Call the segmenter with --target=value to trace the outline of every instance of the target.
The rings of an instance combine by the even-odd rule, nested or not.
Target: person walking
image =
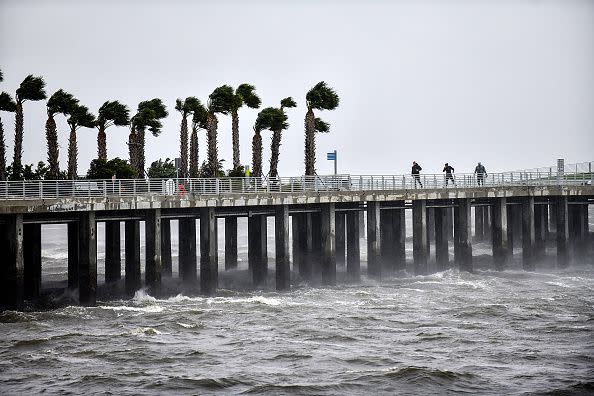
[[[477,175],[477,182],[478,186],[484,185],[484,180],[487,176],[486,170],[484,166],[479,161],[478,164],[475,169],[474,173],[478,174]]]
[[[420,165],[415,161],[413,161],[412,169],[411,173],[413,177],[415,183],[414,184],[415,189],[418,182],[421,188],[423,188],[423,186],[420,180],[420,172],[422,169]]]
[[[448,185],[448,181],[451,180],[453,185],[455,185],[455,181],[453,177],[454,168],[447,163],[445,163],[444,167],[442,172],[445,172],[446,174],[445,182],[446,186]]]

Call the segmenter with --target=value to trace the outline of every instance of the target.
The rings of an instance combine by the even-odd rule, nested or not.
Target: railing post
[[[24,199],[26,197],[25,186],[25,182],[23,179],[22,184],[22,195]]]
[[[136,196],[136,179],[133,179],[133,195]]]
[[[216,195],[219,195],[219,190],[220,192],[219,187],[220,189],[219,183],[219,179],[217,178],[215,178],[215,191]]]
[[[103,196],[106,197],[107,193],[106,189],[107,183],[104,179],[103,184]]]

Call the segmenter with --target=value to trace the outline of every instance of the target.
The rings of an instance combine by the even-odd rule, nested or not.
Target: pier
[[[513,250],[521,248],[524,269],[531,271],[544,253],[546,241],[554,237],[558,266],[566,266],[586,255],[589,248],[588,208],[594,201],[594,179],[592,173],[558,173],[508,172],[491,175],[479,187],[475,174],[456,174],[456,185],[445,183],[444,175],[422,175],[423,188],[417,187],[411,175],[370,176],[346,175],[275,178],[164,179],[43,181],[0,182],[1,272],[1,306],[13,309],[20,309],[26,300],[33,300],[40,295],[42,261],[41,240],[42,224],[68,224],[68,288],[77,294],[82,305],[95,305],[97,296],[97,223],[105,222],[105,282],[120,282],[124,268],[125,293],[130,296],[143,287],[154,296],[159,294],[163,277],[172,277],[171,238],[171,220],[179,220],[179,276],[183,285],[206,295],[217,294],[219,271],[237,269],[239,237],[248,240],[248,264],[254,288],[266,284],[269,267],[267,218],[274,217],[275,285],[277,290],[290,290],[293,272],[304,280],[329,285],[337,284],[337,267],[346,273],[349,281],[358,281],[362,275],[361,250],[367,249],[366,275],[377,279],[405,268],[406,220],[405,211],[412,211],[413,268],[416,275],[428,275],[431,241],[435,247],[435,269],[440,270],[456,267],[463,271],[473,271],[473,242],[490,241],[495,269],[503,270]],[[224,220],[224,263],[218,263],[217,219]],[[248,235],[238,235],[237,219],[247,217]],[[141,262],[141,221],[144,225],[145,261]],[[124,254],[122,258],[120,224],[124,222]],[[451,245],[454,249],[453,261],[448,253]]]

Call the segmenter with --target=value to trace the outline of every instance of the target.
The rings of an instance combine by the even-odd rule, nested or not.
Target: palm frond
[[[4,81],[3,80],[3,74],[1,68],[0,70],[0,82]]]
[[[325,110],[332,110],[339,106],[339,98],[335,91],[330,87],[323,81],[321,81],[312,88],[306,95],[306,99],[309,107],[314,109]]]
[[[96,120],[94,115],[90,113],[88,107],[81,105],[77,105],[71,110],[69,119],[68,120],[68,124],[75,129],[79,127],[94,128]]]
[[[179,112],[183,112],[184,110],[184,101],[183,103],[182,99],[178,98],[176,101],[175,110]]]
[[[12,97],[8,94],[9,93],[4,92],[0,93],[0,111],[16,112],[16,104]]]
[[[67,92],[62,89],[58,89],[49,99],[47,103],[47,109],[48,115],[53,115],[59,113],[66,115],[70,114],[75,108],[78,104],[79,101],[71,94]]]
[[[36,77],[32,75],[28,75],[22,82],[16,92],[17,96],[17,100],[22,101],[29,100],[36,101],[46,99],[45,86],[45,82],[42,77]]]
[[[255,86],[248,84],[242,84],[236,89],[236,94],[241,97],[242,101],[250,108],[259,108],[261,104],[261,100],[259,96],[255,92]]]
[[[297,104],[292,97],[288,97],[281,100],[281,109],[288,108],[293,108],[297,106]]]
[[[318,117],[316,117],[315,120],[315,128],[316,132],[325,133],[329,132],[330,130],[330,124],[322,120]]]
[[[109,121],[113,121],[113,125],[122,126],[128,125],[130,123],[129,110],[127,106],[123,104],[118,101],[106,101],[101,107],[98,112],[98,116],[97,120],[98,124],[103,124],[103,125]]]
[[[215,113],[228,114],[231,110],[235,99],[234,96],[233,88],[227,85],[222,86],[217,88],[209,95],[209,99],[208,108],[210,112]]]

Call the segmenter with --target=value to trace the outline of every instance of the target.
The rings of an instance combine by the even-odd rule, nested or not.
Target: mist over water
[[[408,271],[392,274],[378,282],[364,276],[360,284],[343,283],[345,268],[340,266],[337,287],[311,287],[299,281],[295,272],[293,290],[281,293],[274,292],[274,225],[269,221],[269,280],[267,290],[251,290],[247,261],[246,223],[239,219],[239,269],[224,273],[222,221],[219,236],[221,289],[216,297],[207,298],[189,292],[156,299],[139,290],[133,300],[108,300],[100,293],[97,307],[66,306],[42,312],[5,312],[0,315],[0,393],[72,393],[162,394],[167,392],[181,394],[359,394],[370,391],[376,394],[445,394],[449,393],[518,394],[585,394],[594,392],[594,261],[591,257],[566,269],[555,269],[554,245],[550,246],[536,273],[521,270],[521,253],[518,249],[505,272],[491,271],[490,243],[473,244],[476,272],[471,274],[452,269],[426,276],[414,276]],[[66,278],[66,230],[64,226],[43,226],[43,278],[45,289],[61,284]],[[104,280],[103,227],[99,224],[99,284]],[[177,267],[177,223],[172,222],[175,279]],[[165,280],[165,287],[175,290],[176,279]],[[407,241],[409,266],[412,260],[412,244]]]

